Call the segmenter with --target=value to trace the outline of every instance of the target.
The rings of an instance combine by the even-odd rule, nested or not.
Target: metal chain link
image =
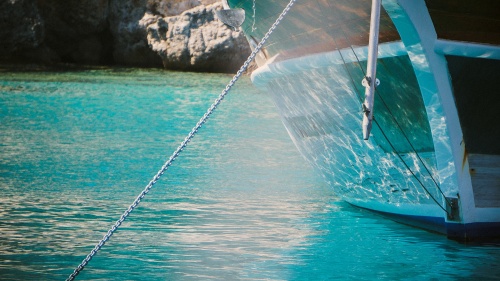
[[[174,152],[135,200],[116,222],[112,227],[96,245],[94,248],[74,271],[65,281],[72,281],[84,268],[109,239],[123,222],[138,205],[141,201],[151,189],[188,144],[202,126],[221,102],[235,83],[246,70],[257,54],[262,48],[266,41],[288,12],[296,0],[291,0],[280,15],[244,63],[239,70],[226,87],[191,131],[184,140]]]
[[[255,28],[256,14],[256,0],[253,0],[253,5],[252,7],[253,11],[253,15],[252,32],[253,32],[257,29]]]

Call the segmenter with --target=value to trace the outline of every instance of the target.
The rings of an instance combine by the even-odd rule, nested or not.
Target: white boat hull
[[[364,33],[364,26],[370,20],[364,1],[352,1],[347,9],[342,1],[318,2],[318,8],[304,4],[288,15],[289,21],[284,20],[275,40],[269,43],[258,59],[259,67],[251,76],[255,85],[270,92],[292,139],[301,153],[322,175],[340,197],[351,204],[383,214],[402,222],[445,234],[454,239],[469,240],[500,237],[500,183],[496,181],[495,167],[500,167],[499,144],[484,150],[462,131],[462,126],[469,121],[458,114],[463,105],[454,102],[468,96],[455,88],[448,76],[457,74],[457,68],[448,69],[448,63],[458,65],[466,60],[454,57],[488,58],[487,66],[491,69],[499,69],[500,48],[493,39],[493,46],[480,43],[463,43],[438,39],[425,1],[383,0],[377,75],[381,83],[376,89],[373,130],[369,140],[364,140],[361,124],[364,87],[360,85],[366,68],[368,37]],[[244,22],[243,27],[250,41],[259,39],[259,32],[249,28],[250,22]],[[230,6],[248,9],[252,1],[229,1]],[[477,159],[483,159],[479,166],[470,161],[464,138]],[[269,2],[268,11],[279,11],[280,5],[285,6],[287,1]],[[271,19],[267,17],[265,21],[257,22],[258,30]],[[325,15],[319,22],[314,13]],[[481,170],[481,176],[475,174],[475,167]],[[494,103],[500,103],[498,98],[492,98]],[[487,157],[477,153],[487,152]]]

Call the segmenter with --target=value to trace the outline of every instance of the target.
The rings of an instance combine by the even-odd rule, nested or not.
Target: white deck
[[[500,156],[494,155],[473,154],[469,154],[468,158],[469,162],[469,166],[473,189],[475,205],[478,208],[500,208]]]

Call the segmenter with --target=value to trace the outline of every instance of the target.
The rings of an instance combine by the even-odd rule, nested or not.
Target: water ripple
[[[78,280],[350,280],[425,280],[430,279],[451,280],[465,278],[495,279],[498,275],[499,248],[494,246],[471,247],[452,242],[443,237],[397,224],[341,203],[298,153],[288,137],[268,96],[253,89],[247,78],[233,91],[180,158],[79,276]],[[1,280],[62,280],[68,276],[126,209],[188,132],[222,88],[230,76],[142,70],[111,69],[68,73],[2,73],[0,79],[0,273]]]

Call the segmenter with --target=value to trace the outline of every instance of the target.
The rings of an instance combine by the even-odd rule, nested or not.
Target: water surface
[[[442,236],[398,224],[340,202],[319,176],[313,172],[289,139],[269,97],[253,88],[248,78],[244,76],[184,152],[111,239],[80,274],[78,280],[464,280],[499,280],[500,247],[493,245],[465,245],[450,241]],[[118,69],[102,69],[65,72],[2,72],[0,78],[0,280],[65,280],[126,209],[185,137],[232,77],[225,75],[168,72],[158,70]]]

